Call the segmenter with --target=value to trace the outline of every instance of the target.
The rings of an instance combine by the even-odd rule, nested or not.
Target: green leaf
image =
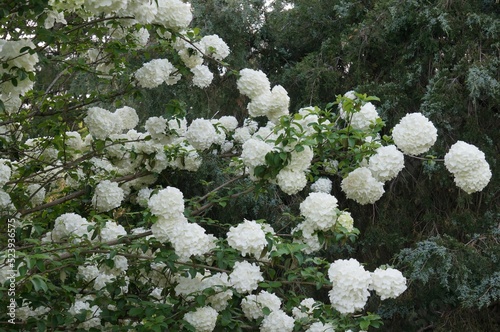
[[[45,292],[49,291],[48,290],[48,287],[43,277],[36,275],[34,275],[30,280],[34,287],[35,291],[39,291],[42,290]]]

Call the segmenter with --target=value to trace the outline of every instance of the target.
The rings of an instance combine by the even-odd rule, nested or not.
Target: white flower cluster
[[[240,71],[240,77],[237,82],[237,86],[240,92],[241,93],[249,97],[252,101],[248,104],[247,108],[251,117],[267,116],[269,120],[276,123],[280,117],[289,113],[288,108],[290,99],[286,90],[281,86],[275,86],[271,91],[271,86],[266,74],[259,70],[258,71],[246,68]]]
[[[291,317],[287,315],[284,311],[280,310],[273,311],[263,319],[260,329],[261,332],[292,332],[294,327],[295,320]]]
[[[370,285],[370,289],[373,289],[381,298],[382,301],[388,298],[395,298],[404,292],[407,288],[406,283],[406,279],[399,270],[391,268],[384,269],[378,268],[371,274],[372,281]]]
[[[202,119],[195,119],[189,126],[185,136],[187,140],[195,149],[203,151],[209,148],[215,141],[217,133],[213,125],[210,120]]]
[[[196,86],[202,88],[208,87],[211,83],[213,79],[214,76],[207,66],[203,65],[197,65],[196,67],[192,68],[191,69],[191,73],[192,72],[194,76],[192,81],[194,86]]]
[[[227,44],[217,35],[207,35],[202,38],[199,43],[202,49],[205,54],[210,55],[215,59],[220,61],[226,58],[230,54],[230,50]]]
[[[245,166],[252,170],[256,167],[261,165],[265,165],[265,158],[266,154],[272,151],[272,146],[263,141],[256,138],[250,138],[243,144],[242,149],[241,157]]]
[[[81,237],[86,236],[90,239],[92,234],[88,230],[88,226],[92,226],[95,224],[89,222],[84,218],[77,214],[73,213],[66,213],[56,218],[53,230],[46,236],[50,239],[55,242],[59,242],[67,239],[71,237],[75,237],[74,241],[79,242]]]
[[[328,323],[324,324],[321,322],[316,322],[310,325],[310,327],[304,332],[335,332],[334,327],[332,324]]]
[[[359,111],[351,114],[341,111],[340,113],[341,117],[347,120],[350,120],[350,124],[352,128],[358,130],[367,131],[370,127],[370,125],[374,124],[379,117],[378,113],[375,107],[372,103],[368,102],[361,106]]]
[[[453,174],[456,185],[465,191],[470,194],[477,191],[481,191],[489,182],[492,176],[492,175],[489,165],[485,159],[485,154],[473,145],[458,140],[450,149],[444,158],[444,162],[447,169]]]
[[[9,181],[12,174],[12,169],[9,167],[7,159],[0,159],[0,187],[2,187]]]
[[[92,137],[103,140],[114,134],[119,134],[125,130],[133,129],[138,124],[139,120],[136,110],[130,107],[125,106],[125,107],[118,109],[113,113],[105,109],[98,107],[92,107],[87,110],[87,115],[84,119],[84,122],[87,126]]]
[[[120,206],[124,198],[124,192],[119,186],[117,182],[112,182],[108,180],[104,180],[97,185],[95,189],[94,194],[92,198],[92,203],[95,209],[99,212],[106,212]]]
[[[233,270],[229,276],[229,281],[232,286],[236,290],[241,293],[248,293],[258,288],[258,283],[264,280],[259,266],[252,263],[245,261],[240,262],[236,262],[234,265]]]
[[[369,295],[368,289],[372,280],[370,272],[366,271],[357,260],[351,258],[348,260],[337,260],[331,264],[328,273],[329,279],[332,283],[332,290],[329,291],[329,296],[333,307],[338,311],[343,314],[353,313],[362,309],[365,305]]]
[[[340,226],[346,229],[348,233],[352,232],[353,228],[353,225],[354,221],[350,213],[345,211],[342,211],[338,217],[337,219],[336,226]]]
[[[295,319],[299,319],[308,317],[312,315],[313,315],[315,309],[319,308],[319,304],[312,298],[307,298],[301,301],[299,306],[292,309],[292,313]]]
[[[81,298],[77,298],[71,306],[68,311],[68,313],[74,316],[82,313],[86,313],[86,320],[78,325],[78,328],[82,328],[85,330],[89,330],[92,328],[97,328],[101,325],[101,321],[100,317],[102,310],[96,305],[91,306],[89,302],[92,302],[93,300],[92,296],[86,296]]]
[[[315,192],[309,194],[307,198],[300,204],[300,214],[305,217],[303,232],[307,230],[311,230],[311,234],[317,230],[327,230],[332,228],[335,224],[338,212],[337,205],[338,201],[335,197],[327,193],[313,193]]]
[[[33,88],[34,82],[29,79],[30,78],[20,79],[16,74],[16,68],[24,70],[27,72],[34,72],[39,59],[36,53],[32,54],[28,51],[24,50],[21,54],[22,49],[27,48],[36,49],[36,47],[31,40],[27,39],[15,40],[8,40],[0,39],[0,60],[3,65],[0,69],[0,76],[7,74],[13,74],[16,78],[16,82],[14,83],[10,80],[4,81],[0,83],[0,100],[8,104],[12,101],[20,106],[19,97],[23,95]],[[12,113],[17,107],[7,107],[6,109],[8,113]]]
[[[404,154],[397,150],[396,146],[392,145],[387,146],[379,147],[374,155],[369,158],[368,167],[372,174],[378,181],[383,182],[390,180],[396,177],[399,173],[404,167]]]
[[[227,234],[227,239],[229,246],[241,252],[241,256],[252,255],[257,258],[259,258],[267,243],[264,232],[260,224],[255,221],[250,221],[245,219],[244,222],[230,228]]]
[[[177,188],[168,186],[169,187],[162,189],[153,195],[149,199],[148,206],[150,209],[151,213],[157,216],[161,216],[167,219],[174,219],[178,217],[183,214],[184,210],[184,204],[183,193]]]
[[[347,177],[342,180],[341,187],[348,198],[354,200],[360,204],[372,204],[378,200],[384,193],[383,183],[378,181],[372,174],[372,172],[366,167],[360,167],[349,173]]]
[[[155,59],[145,63],[144,63],[142,67],[135,72],[135,78],[137,79],[140,86],[146,88],[153,88],[157,87],[163,83],[165,83],[168,85],[172,85],[176,83],[180,79],[180,75],[173,73],[175,72],[175,68],[168,59]]]
[[[314,182],[311,186],[311,191],[314,192],[330,193],[332,189],[332,182],[330,179],[326,178],[322,177],[324,178],[320,178]]]
[[[308,146],[303,146],[303,150],[298,153],[295,149],[291,153],[291,158],[288,165],[280,170],[276,178],[277,183],[281,190],[289,195],[296,194],[306,186],[307,182],[306,172],[309,168],[314,154],[312,148]]]
[[[218,312],[210,306],[201,307],[196,309],[195,311],[189,312],[184,315],[184,319],[195,328],[197,332],[212,332],[215,328],[216,323],[218,315]]]
[[[346,314],[362,310],[365,305],[369,295],[369,290],[374,290],[380,296],[382,300],[389,298],[394,298],[403,293],[406,289],[406,280],[399,270],[391,268],[378,268],[372,273],[365,270],[357,260],[352,258],[348,260],[337,260],[331,264],[328,273],[329,278],[332,283],[332,290],[329,291],[329,296],[333,307],[341,313]]]
[[[281,304],[281,299],[274,294],[270,293],[266,291],[262,291],[256,295],[252,294],[248,295],[241,301],[241,305],[243,312],[248,319],[258,319],[264,316],[263,308],[268,308],[271,312],[274,311],[280,310]]]
[[[431,122],[421,113],[410,113],[403,117],[397,125],[392,129],[392,136],[397,147],[406,154],[413,155],[418,155],[427,152],[434,144],[437,139],[437,130]]]
[[[108,220],[105,224],[105,225],[101,230],[100,236],[102,242],[106,242],[113,241],[117,239],[122,236],[126,236],[128,234],[123,226],[118,224],[114,221]]]

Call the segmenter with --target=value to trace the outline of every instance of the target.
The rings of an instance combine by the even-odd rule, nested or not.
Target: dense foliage
[[[0,302],[0,330],[185,331],[239,330],[284,331],[358,331],[376,329],[400,331],[494,330],[499,328],[500,271],[498,267],[500,228],[498,163],[500,6],[494,1],[284,1],[192,0],[191,6],[179,0],[137,1],[33,0],[25,2],[3,1],[0,11],[0,201],[1,233],[8,235],[0,243]]]

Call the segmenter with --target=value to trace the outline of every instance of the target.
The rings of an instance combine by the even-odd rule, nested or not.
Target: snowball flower
[[[185,136],[187,140],[196,150],[200,150],[202,151],[208,149],[214,142],[217,134],[215,129],[210,120],[202,119],[195,119],[188,128]]]
[[[393,128],[392,135],[396,146],[402,151],[407,154],[414,155],[418,155],[426,152],[430,149],[437,139],[437,130],[431,122],[421,113],[411,113],[402,118],[398,124]]]
[[[215,242],[216,238],[210,234],[206,234],[204,228],[197,224],[189,223],[176,223],[172,229],[172,235],[170,236],[170,240],[174,248],[176,255],[179,256],[179,261],[184,262],[188,261],[191,256],[198,256],[203,255],[211,251],[215,246]]]
[[[338,311],[343,314],[353,313],[362,309],[365,305],[369,295],[368,289],[372,280],[370,272],[366,271],[357,260],[351,258],[348,260],[337,260],[331,264],[328,273],[329,278],[332,283],[332,290],[329,291],[329,297],[333,307]]]
[[[6,159],[0,159],[0,187],[4,186],[10,179],[12,173],[11,169],[7,164],[8,160]]]
[[[183,193],[177,188],[168,186],[167,188],[161,190],[157,193],[151,196],[148,203],[151,213],[157,216],[163,216],[166,218],[171,219],[183,214],[184,210],[184,204]]]
[[[84,218],[77,214],[73,213],[66,213],[55,219],[54,228],[51,233],[52,240],[57,242],[65,239],[71,236],[81,237],[87,235],[90,240],[90,235],[88,231],[88,227],[92,225]]]
[[[360,204],[372,204],[378,200],[384,193],[383,184],[375,179],[369,169],[365,167],[360,167],[349,173],[347,177],[342,180],[341,187],[348,198],[356,201]]]
[[[400,171],[404,168],[404,155],[393,145],[389,145],[378,148],[375,155],[371,156],[368,163],[368,167],[372,173],[372,174],[378,181],[382,182],[390,180],[396,177]]]
[[[202,38],[199,43],[201,47],[205,54],[210,55],[217,60],[222,60],[228,56],[230,52],[228,45],[217,35],[209,35]]]
[[[107,242],[112,241],[118,239],[118,237],[127,235],[127,233],[123,226],[119,225],[115,222],[110,220],[108,220],[105,225],[101,230],[101,234],[100,234],[102,242]]]
[[[146,121],[144,126],[146,130],[151,136],[152,138],[156,139],[160,139],[164,137],[166,133],[167,125],[167,120],[162,117],[151,117],[146,120]]]
[[[280,170],[276,178],[278,185],[282,191],[290,195],[296,194],[306,186],[307,182],[306,174],[302,171],[290,170],[286,168]]]
[[[260,327],[260,332],[292,332],[294,327],[294,319],[286,314],[283,310],[274,310],[269,315],[264,318]]]
[[[124,198],[124,192],[119,186],[117,182],[112,182],[108,180],[103,180],[105,181],[100,182],[95,189],[94,194],[92,199],[92,203],[95,209],[99,212],[106,212],[110,210],[120,206]]]
[[[337,225],[338,225],[345,228],[348,232],[352,232],[353,228],[353,223],[354,221],[350,213],[351,212],[342,211],[340,215],[338,216],[337,221]]]
[[[195,328],[197,332],[209,332],[214,331],[218,315],[216,310],[209,306],[204,307],[198,308],[195,311],[186,313],[184,316],[184,320],[185,320]]]
[[[382,301],[388,298],[396,298],[406,290],[406,279],[399,270],[391,268],[383,269],[377,268],[371,275],[372,281],[370,285],[370,289],[373,289],[381,298]]]
[[[290,110],[288,109],[290,100],[288,93],[281,85],[278,85],[273,87],[271,91],[271,96],[269,108],[266,115],[270,121],[274,123],[278,123],[281,116],[288,115]]]
[[[330,193],[332,189],[332,182],[330,179],[326,178],[319,178],[318,180],[311,185],[311,191],[316,192]]]
[[[191,5],[180,0],[157,0],[158,7],[157,8],[157,13],[153,22],[160,24],[166,27],[166,28],[183,29],[188,27],[193,17],[191,10]]]
[[[324,324],[321,322],[316,322],[312,324],[311,325],[305,332],[335,332],[333,325],[329,323]]]
[[[334,226],[337,218],[337,199],[332,195],[325,193],[310,193],[306,199],[300,204],[300,209],[301,215],[305,217],[305,221],[310,224],[312,229],[317,230],[326,230]]]
[[[252,294],[248,295],[242,300],[241,305],[243,311],[245,315],[248,319],[257,319],[264,316],[263,309],[267,307],[271,312],[274,311],[279,310],[281,306],[281,299],[274,294],[270,293],[266,291],[262,291],[256,295]]]
[[[211,83],[213,79],[213,74],[206,65],[197,65],[197,66],[191,69],[191,71],[193,74],[193,85],[202,88],[208,87]]]
[[[135,109],[132,108],[127,106],[124,106],[124,107],[117,109],[114,113],[116,117],[120,124],[120,128],[123,130],[127,130],[135,128],[139,122],[139,118]]]
[[[296,319],[305,318],[312,314],[315,309],[319,307],[319,306],[313,298],[307,298],[303,300],[302,300],[299,307],[295,307],[291,310],[293,315]]]
[[[87,110],[87,115],[84,119],[84,122],[87,126],[91,135],[95,138],[104,140],[112,134],[118,133],[121,128],[120,123],[115,114],[112,113],[105,109],[98,107],[92,107]]]
[[[490,181],[492,174],[488,163],[486,162],[484,153],[475,146],[458,140],[450,149],[444,158],[445,167],[453,174],[456,185],[465,191],[470,194],[477,191],[481,191]]]
[[[248,254],[250,254],[257,258],[259,258],[262,251],[267,244],[264,231],[262,229],[261,225],[254,221],[244,220],[244,222],[235,227],[231,227],[227,234],[227,240],[229,245],[233,248],[241,252],[241,255],[245,256]]]
[[[245,166],[254,168],[258,166],[266,164],[265,159],[266,154],[272,151],[272,147],[264,141],[258,139],[252,138],[243,144],[242,149],[241,157]]]
[[[248,114],[252,117],[266,116],[271,106],[272,100],[272,94],[270,91],[266,91],[254,97],[251,101],[247,106]]]
[[[135,76],[140,86],[146,88],[154,88],[165,82],[169,84],[170,80],[170,76],[175,69],[168,59],[154,59],[144,64],[141,68],[136,71]]]
[[[212,288],[216,293],[208,297],[207,301],[215,310],[220,311],[225,309],[228,305],[228,301],[232,298],[233,294],[232,290],[228,289],[224,290],[225,287],[230,287],[229,278],[226,273],[217,273],[207,278],[203,278],[201,288],[203,290],[208,288]]]
[[[234,131],[238,126],[238,120],[233,116],[223,116],[215,121],[217,123],[228,131]]]
[[[375,107],[372,103],[368,102],[360,108],[359,112],[353,113],[350,124],[354,129],[361,130],[365,131],[369,129],[371,124],[375,123],[379,116],[377,111]],[[348,115],[343,115],[346,116]]]
[[[238,292],[243,293],[248,293],[258,288],[258,283],[264,280],[259,266],[252,263],[245,261],[241,262],[236,262],[234,265],[233,272],[229,275],[229,279],[230,283]]]
[[[259,70],[258,71],[246,68],[240,71],[240,77],[237,82],[237,87],[241,94],[245,95],[252,99],[262,94],[270,91],[270,83],[265,73]]]

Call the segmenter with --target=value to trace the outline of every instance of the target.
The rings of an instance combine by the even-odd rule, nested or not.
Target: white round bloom
[[[74,131],[69,131],[65,133],[65,143],[68,148],[73,151],[83,151],[85,148],[85,144],[81,136],[78,132]]]
[[[233,138],[236,143],[242,144],[249,140],[252,136],[250,132],[248,127],[240,127],[235,129],[235,134],[234,132]]]
[[[305,172],[301,171],[290,170],[287,168],[283,168],[285,169],[280,170],[276,178],[278,185],[282,191],[290,195],[296,194],[304,188],[307,184],[307,180]]]
[[[230,283],[238,292],[243,293],[248,293],[258,288],[258,283],[264,280],[259,266],[254,264],[246,261],[240,262],[235,262],[233,270],[229,276]]]
[[[85,297],[80,299],[76,299],[75,301],[68,310],[68,314],[75,316],[84,312],[86,312],[86,320],[77,326],[86,330],[90,330],[92,328],[96,328],[101,325],[100,315],[102,311],[97,305],[90,306],[90,304],[86,301],[91,301],[92,299],[88,297]]]
[[[316,192],[330,193],[332,189],[332,182],[329,178],[325,178],[323,177],[321,178],[320,178],[315,182],[311,185],[311,191]]]
[[[371,156],[368,163],[368,167],[372,173],[372,174],[378,181],[383,182],[390,180],[396,177],[399,173],[404,167],[404,155],[397,149],[395,145],[391,145],[378,148],[375,155]]]
[[[314,310],[319,307],[319,306],[313,298],[306,298],[300,302],[300,306],[299,307],[295,307],[292,309],[292,313],[295,319],[305,318],[313,314]]]
[[[47,190],[40,185],[35,183],[31,184],[27,187],[27,191],[31,199],[32,206],[36,206],[42,204],[45,199],[46,191]]]
[[[490,181],[492,174],[488,163],[486,162],[484,153],[473,145],[458,140],[450,149],[444,158],[444,162],[447,169],[453,174],[456,185],[468,193],[472,193],[477,191],[481,191]]]
[[[270,83],[265,73],[259,70],[254,70],[246,68],[240,71],[240,77],[237,82],[237,87],[241,94],[245,95],[252,99],[262,94],[270,91]]]
[[[309,146],[303,146],[304,149],[298,153],[295,149],[291,153],[291,157],[289,163],[285,168],[296,171],[306,171],[310,167],[312,159],[313,159],[314,155],[313,149]]]
[[[272,147],[264,141],[258,139],[252,138],[243,143],[241,157],[245,166],[254,168],[258,166],[266,164],[265,159],[266,154],[272,151]]]
[[[266,291],[261,291],[259,294],[255,295],[252,294],[248,295],[242,300],[241,305],[243,311],[245,315],[248,319],[257,319],[264,316],[263,309],[267,307],[271,312],[274,311],[279,310],[281,306],[281,299],[274,294],[270,293]]]
[[[173,229],[177,224],[182,223],[188,223],[187,218],[182,214],[175,216],[168,216],[168,218],[161,215],[158,216],[158,220],[151,226],[152,235],[161,243],[170,242],[173,235]]]
[[[268,112],[266,114],[269,120],[274,123],[278,123],[280,117],[289,114],[289,106],[290,98],[286,90],[280,85],[273,86],[271,93],[271,98]]]
[[[155,2],[144,1],[138,0],[130,0],[127,7],[127,11],[141,24],[148,24],[152,23],[155,18],[157,14],[157,6]]]
[[[98,267],[95,265],[86,265],[82,266],[78,266],[78,276],[84,280],[86,282],[90,282],[96,278],[99,274],[100,273]]]
[[[96,186],[92,200],[92,203],[95,209],[99,212],[106,212],[120,206],[124,198],[124,192],[119,186],[117,182],[112,182],[108,180],[104,180]]]
[[[217,134],[215,129],[210,120],[202,119],[195,119],[188,128],[185,136],[188,142],[197,150],[203,151],[209,148],[214,142]]]
[[[215,294],[208,297],[207,301],[215,310],[219,311],[224,310],[227,306],[229,300],[233,297],[233,293],[231,289],[223,289],[230,287],[229,278],[226,273],[217,273],[213,275],[202,280],[201,290],[212,288],[215,292]]]
[[[188,27],[193,17],[191,10],[191,5],[180,0],[157,0],[158,7],[157,12],[155,19],[152,23],[157,23],[169,28],[179,29],[183,29]]]
[[[195,86],[202,88],[208,87],[210,85],[212,81],[214,76],[207,66],[203,65],[198,65],[191,69],[191,71],[194,75],[192,81]]]
[[[369,129],[371,124],[375,123],[379,116],[375,107],[372,103],[368,102],[361,107],[359,112],[353,113],[350,124],[354,129],[361,130],[365,131]]]
[[[238,126],[238,120],[233,116],[223,116],[216,120],[217,123],[228,131],[234,131]]]
[[[0,187],[4,186],[10,179],[12,172],[11,168],[7,165],[8,160],[6,159],[0,159]]]
[[[263,116],[267,115],[272,103],[272,95],[270,91],[266,91],[254,97],[251,101],[247,106],[248,114],[252,117],[256,117]]]
[[[179,256],[179,261],[184,262],[188,261],[191,256],[200,256],[206,254],[215,248],[215,242],[216,238],[210,234],[206,234],[204,228],[197,224],[189,223],[176,223],[172,229],[172,235],[170,236],[170,240],[174,248],[176,255]]]
[[[152,138],[156,139],[160,139],[164,137],[166,133],[167,125],[167,120],[162,117],[151,117],[146,120],[144,127],[145,126],[146,131],[150,134]]]
[[[30,39],[22,39],[18,40],[2,40],[2,44],[0,46],[0,57],[2,60],[2,62],[8,64],[8,68],[16,67],[21,68],[29,72],[35,71],[35,66],[38,62],[38,57],[37,53],[31,54],[29,51],[25,50],[21,53],[21,49],[26,48],[36,49],[36,47]]]
[[[167,188],[161,190],[157,193],[151,196],[148,203],[151,213],[157,216],[163,216],[169,219],[175,218],[183,214],[184,210],[184,204],[183,193],[177,188],[168,186]]]
[[[364,308],[369,295],[368,289],[372,280],[370,272],[366,271],[357,260],[352,258],[348,260],[337,260],[331,264],[328,273],[329,278],[332,283],[332,290],[329,291],[329,297],[333,307],[342,314],[353,313]]]
[[[272,311],[269,315],[264,318],[260,327],[260,332],[292,332],[294,327],[295,320],[291,317],[287,315],[284,311],[280,310],[275,310],[277,311]]]
[[[406,290],[406,279],[399,270],[391,268],[383,269],[377,268],[371,275],[372,281],[370,287],[372,289],[381,297],[381,300],[384,300],[388,298],[396,298]]]
[[[384,193],[383,183],[376,180],[369,169],[365,167],[360,167],[349,173],[347,177],[342,180],[341,187],[348,198],[354,200],[360,204],[372,204],[378,200]]]
[[[127,106],[124,106],[124,107],[117,109],[114,113],[118,121],[120,121],[120,128],[123,130],[127,130],[135,128],[139,122],[139,118],[135,109],[132,108]]]
[[[115,222],[110,220],[108,220],[105,225],[101,230],[100,234],[102,242],[107,242],[112,241],[118,239],[118,237],[127,235],[127,233],[123,226],[119,225]]]
[[[411,113],[403,117],[397,125],[393,128],[392,135],[396,146],[402,151],[407,154],[414,155],[418,155],[426,152],[430,149],[437,139],[437,130],[431,122],[421,113]]]
[[[228,56],[230,52],[228,45],[217,35],[209,35],[202,38],[199,43],[203,50],[205,54],[210,55],[217,60],[222,60]]]
[[[181,59],[188,68],[194,68],[197,66],[202,65],[204,60],[202,54],[191,45],[186,43],[182,43],[182,48],[178,49],[178,53]]]
[[[112,134],[118,133],[121,127],[117,118],[116,115],[102,108],[98,107],[92,107],[87,110],[87,115],[84,119],[84,122],[88,128],[91,135],[95,138],[104,140]]]
[[[312,225],[312,229],[319,230],[326,230],[334,226],[336,221],[337,215],[338,200],[333,196],[327,193],[310,193],[306,199],[300,204],[300,209],[301,215],[305,217],[306,222]]]
[[[139,83],[139,85],[145,88],[154,88],[165,82],[168,84],[170,79],[170,76],[175,69],[168,59],[155,59],[145,63],[144,63],[142,67],[136,71],[135,76]]]
[[[88,222],[86,219],[77,214],[73,213],[66,213],[55,219],[54,228],[51,233],[51,237],[53,241],[58,242],[64,240],[70,236],[81,237],[87,235],[90,240],[90,236],[91,237],[87,229],[93,224]]]
[[[233,248],[241,252],[242,257],[248,254],[252,255],[257,258],[259,258],[262,251],[267,244],[264,231],[262,229],[261,225],[254,221],[250,221],[245,219],[244,222],[235,227],[233,225],[230,229],[227,234],[227,240],[229,245]]]
[[[353,228],[353,225],[354,221],[350,213],[351,212],[342,211],[338,217],[337,220],[337,225],[338,225],[345,228],[348,232],[352,232]]]
[[[209,306],[198,308],[195,311],[186,313],[184,316],[184,320],[185,320],[195,328],[197,332],[211,332],[215,329],[218,313],[216,310]]]
[[[328,323],[324,324],[321,322],[316,322],[312,324],[311,325],[305,332],[335,332],[334,327],[332,324]]]

